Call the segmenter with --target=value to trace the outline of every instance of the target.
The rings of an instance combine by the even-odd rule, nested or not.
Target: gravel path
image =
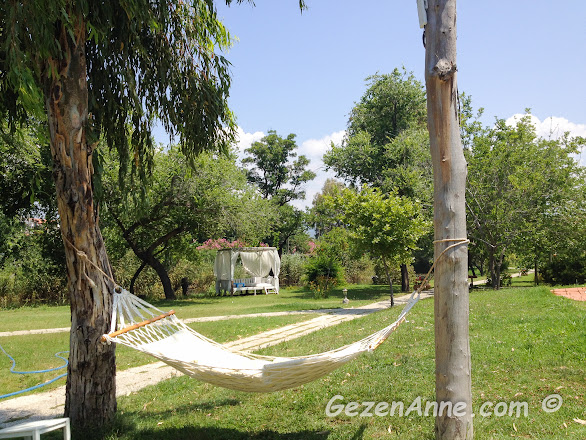
[[[238,340],[226,343],[225,346],[242,351],[253,351],[303,336],[321,329],[364,316],[390,307],[390,301],[387,300],[355,308],[339,309],[330,309],[328,313],[306,321],[289,325]],[[63,416],[65,397],[65,385],[50,391],[0,401],[0,428],[10,426],[22,422]],[[160,361],[117,372],[116,379],[117,396],[124,396],[136,392],[145,387],[182,374],[173,368]],[[303,314],[309,311],[297,311],[295,312],[280,312],[187,319],[183,322],[197,322],[241,318],[255,316],[281,316],[289,314]],[[408,295],[396,299],[394,304],[399,305],[405,304],[408,299]],[[421,297],[423,299],[433,296],[431,292],[422,292]],[[34,332],[48,333],[47,329]],[[63,329],[49,329],[55,332],[55,330],[64,331]],[[314,312],[324,313],[323,310]]]

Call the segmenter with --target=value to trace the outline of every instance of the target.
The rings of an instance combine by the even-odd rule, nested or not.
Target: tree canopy
[[[333,169],[338,177],[353,185],[366,184],[382,188],[387,191],[396,190],[402,195],[411,195],[417,192],[420,199],[423,190],[429,198],[430,190],[431,173],[428,136],[425,128],[426,114],[425,92],[421,83],[415,79],[414,74],[395,68],[391,74],[378,74],[367,78],[368,87],[361,99],[351,111],[348,123],[347,134],[341,145],[332,145],[330,149],[324,156],[324,162],[328,168]]]
[[[305,195],[304,185],[315,178],[316,174],[308,168],[310,161],[303,155],[297,156],[297,145],[295,141],[295,134],[289,134],[286,138],[282,138],[276,131],[269,130],[267,135],[260,140],[254,143],[245,152],[249,155],[242,160],[243,164],[248,165],[247,177],[249,181],[255,185],[264,199],[269,200],[278,208],[278,214],[272,229],[271,236],[266,239],[282,253],[289,239],[302,232],[305,218],[304,213],[290,204],[293,200],[303,199]]]
[[[118,183],[118,166],[115,160],[109,161],[103,177],[103,189],[104,209],[102,215],[106,227],[113,226],[125,243],[144,264],[153,268],[160,277],[166,299],[176,299],[167,272],[170,268],[165,266],[158,256],[182,244],[182,239],[188,237],[192,241],[202,242],[210,238],[225,236],[241,238],[254,244],[267,235],[274,220],[275,212],[271,204],[258,196],[253,187],[248,185],[243,171],[236,167],[234,155],[214,155],[210,153],[202,153],[190,161],[173,146],[168,150],[155,151],[153,169],[146,185],[139,181],[130,181],[130,170],[125,175],[129,181],[123,189]]]
[[[92,144],[102,135],[110,147],[115,148],[125,165],[131,157],[134,164],[149,158],[153,147],[151,135],[155,115],[170,134],[178,134],[182,151],[190,156],[205,149],[225,146],[231,141],[234,131],[233,116],[226,105],[230,82],[227,60],[216,50],[228,48],[231,42],[229,33],[218,19],[212,2],[201,0],[160,4],[149,2],[63,2],[55,0],[47,2],[2,3],[0,7],[0,46],[4,56],[0,57],[0,115],[9,117],[12,122],[25,122],[28,114],[40,116],[45,113],[45,98],[54,79],[73,73],[65,61],[72,45],[84,44],[85,52],[84,66],[87,70],[88,135]]]
[[[304,198],[305,194],[303,185],[315,178],[316,174],[307,168],[310,162],[304,155],[297,156],[297,145],[295,141],[295,134],[289,134],[286,138],[282,138],[273,130],[269,130],[268,134],[245,150],[249,156],[245,157],[242,162],[246,165],[253,165],[248,170],[248,180],[258,186],[260,192],[265,199],[271,199],[281,207],[291,201]]]
[[[511,126],[504,120],[498,118],[493,126],[481,128],[477,125],[469,130],[470,145],[465,151],[468,163],[467,203],[469,214],[468,219],[470,235],[474,242],[471,250],[481,248],[488,260],[489,275],[494,288],[500,288],[501,268],[505,255],[516,250],[520,255],[539,257],[543,248],[552,249],[547,236],[553,221],[574,198],[583,179],[583,175],[574,157],[581,139],[573,139],[566,135],[558,139],[546,139],[538,137],[528,114]]]
[[[427,207],[431,206],[432,194],[432,170],[426,119],[427,113],[425,91],[422,84],[404,69],[396,69],[390,74],[377,74],[367,78],[368,87],[361,99],[351,111],[347,129],[347,134],[341,145],[333,145],[324,156],[324,162],[329,169],[333,169],[338,177],[343,179],[352,186],[367,185],[380,188],[385,192],[410,197],[415,201]],[[402,291],[409,291],[408,267],[402,264]],[[422,258],[427,260],[424,252]]]
[[[390,288],[391,298],[393,303],[393,286],[389,271],[388,264],[392,261],[398,264],[404,264],[412,261],[412,251],[417,248],[417,240],[429,230],[430,224],[424,217],[418,207],[411,199],[393,194],[383,194],[379,189],[363,186],[360,191],[345,189],[340,196],[328,200],[341,211],[341,219],[348,228],[352,237],[362,249],[369,252],[376,258],[381,258],[385,267]]]

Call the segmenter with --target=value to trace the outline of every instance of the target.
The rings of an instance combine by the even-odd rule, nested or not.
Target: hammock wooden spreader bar
[[[113,338],[128,332],[150,324],[162,319],[163,319],[175,314],[175,310],[171,310],[171,311],[164,313],[160,315],[144,321],[129,326],[111,333],[102,336],[101,341],[103,343],[107,342],[108,338]]]

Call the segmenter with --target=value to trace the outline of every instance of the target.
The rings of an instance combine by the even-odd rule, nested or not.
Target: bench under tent
[[[223,291],[232,294],[242,292],[246,293],[251,292],[255,294],[259,291],[266,294],[271,293],[279,294],[279,284],[280,260],[277,249],[273,247],[248,247],[244,248],[239,248],[218,250],[214,265],[214,274],[216,278],[216,293],[219,294]],[[235,267],[239,260],[247,273],[251,276],[248,278],[234,278]]]

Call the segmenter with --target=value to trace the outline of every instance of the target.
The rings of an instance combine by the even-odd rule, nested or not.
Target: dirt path
[[[297,338],[333,325],[365,316],[390,307],[390,301],[386,300],[355,308],[339,309],[331,309],[328,314],[322,315],[312,319],[265,332],[249,337],[226,343],[227,347],[243,351],[253,351]],[[0,428],[27,421],[59,417],[63,415],[65,399],[65,385],[50,391],[0,401]],[[145,387],[182,374],[173,368],[161,362],[152,363],[117,372],[116,378],[117,396],[124,396],[136,392]],[[406,295],[395,299],[395,304],[400,306],[406,303],[410,296]],[[434,295],[430,292],[422,292],[421,299],[429,298]],[[244,317],[242,315],[232,315],[232,319]],[[257,316],[267,316],[267,314],[253,314]],[[308,311],[299,311],[305,313]]]
[[[570,288],[556,289],[550,291],[559,296],[563,296],[573,300],[580,301],[586,301],[586,287],[578,287],[574,288]]]

